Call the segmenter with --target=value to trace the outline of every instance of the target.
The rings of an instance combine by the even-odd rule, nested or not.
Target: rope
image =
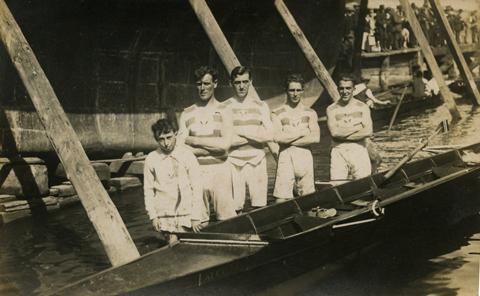
[[[379,205],[379,201],[378,199],[373,202],[372,202],[371,206],[371,210],[374,215],[374,216],[378,217],[384,214],[386,210]],[[378,208],[378,212],[377,210]]]

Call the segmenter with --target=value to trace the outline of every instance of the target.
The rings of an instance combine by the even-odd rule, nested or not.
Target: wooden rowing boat
[[[480,186],[480,161],[474,161],[480,154],[480,143],[454,150],[424,159],[408,163],[387,180],[379,174],[333,187],[322,189],[312,194],[269,206],[208,226],[199,233],[180,234],[177,242],[144,255],[139,259],[119,267],[111,268],[65,287],[55,294],[68,295],[106,295],[133,292],[137,294],[171,292],[176,289],[199,286],[234,274],[253,270],[257,267],[292,258],[303,258],[315,250],[322,250],[323,258],[319,262],[331,260],[333,255],[361,247],[361,243],[374,229],[382,228],[390,231],[426,219],[438,224],[439,218],[452,223],[478,212],[480,205],[478,194]],[[334,216],[321,216],[322,209],[330,209]]]

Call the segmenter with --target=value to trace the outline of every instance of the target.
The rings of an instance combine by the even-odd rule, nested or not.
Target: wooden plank
[[[429,0],[430,4],[435,15],[438,21],[440,27],[444,34],[446,38],[447,43],[451,53],[458,67],[460,73],[464,81],[468,91],[472,96],[472,102],[476,105],[480,105],[480,94],[474,79],[473,75],[470,70],[463,55],[462,51],[457,43],[453,32],[446,17],[440,4],[439,0]]]
[[[282,18],[304,54],[314,71],[317,77],[323,86],[327,91],[334,102],[340,98],[337,87],[330,74],[316,53],[308,40],[291,13],[288,8],[285,4],[283,0],[275,0],[274,4]]]
[[[362,52],[361,55],[362,58],[377,58],[383,56],[388,56],[401,55],[405,54],[421,52],[421,49],[418,47],[414,47],[410,48],[404,48],[396,50],[392,50],[385,52]],[[458,44],[460,50],[464,53],[469,53],[478,51],[478,44]],[[439,47],[432,48],[433,56],[440,56],[445,55],[449,53],[448,47],[443,46]]]
[[[103,187],[89,161],[77,136],[44,72],[4,0],[0,0],[0,37],[16,69],[28,92],[42,124],[51,143],[59,157],[71,181],[79,195],[87,213],[95,228],[110,261],[114,266],[129,262],[139,257],[139,253],[134,244],[117,210]]]
[[[397,55],[401,55],[406,54],[415,53],[420,51],[420,48],[416,47],[412,47],[414,48],[404,48],[396,50],[385,51],[377,52],[362,52],[361,54],[362,58],[373,58],[390,56]]]
[[[430,46],[426,37],[412,9],[408,0],[399,0],[402,6],[415,37],[419,44],[422,52],[432,73],[432,74],[440,88],[440,93],[449,110],[453,120],[459,120],[461,116],[456,106],[456,104],[450,91],[446,84],[441,71],[436,61]]]

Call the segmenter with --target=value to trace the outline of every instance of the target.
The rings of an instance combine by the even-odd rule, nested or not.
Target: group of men
[[[404,48],[417,46],[416,38],[411,33],[411,28],[406,18],[406,14],[401,5],[397,5],[396,9],[381,4],[378,8],[370,9],[365,17],[364,33],[362,43],[362,50],[369,52],[395,50]],[[477,43],[479,39],[478,36],[478,18],[476,10],[469,12],[464,11],[461,9],[455,10],[449,4],[444,11],[449,23],[458,43]],[[422,6],[418,6],[414,3],[411,3],[411,7],[419,22],[431,46],[445,46],[445,40],[439,24],[427,0]],[[352,8],[348,6],[345,14],[344,31],[344,42],[346,46],[349,39],[353,39],[355,29],[358,23],[359,13],[359,5],[356,5]]]
[[[182,112],[177,126],[173,117],[160,119],[151,128],[159,148],[148,155],[145,162],[144,177],[144,189],[146,209],[155,229],[164,233],[168,239],[173,233],[191,230],[198,231],[210,216],[210,210],[214,211],[217,220],[226,220],[244,211],[247,187],[252,208],[266,207],[268,175],[265,148],[269,147],[278,163],[273,196],[279,201],[315,192],[313,160],[309,146],[320,142],[320,130],[316,112],[302,103],[305,83],[300,74],[289,75],[285,81],[286,103],[271,112],[267,104],[252,95],[252,75],[248,68],[240,66],[231,71],[230,81],[235,95],[223,102],[219,102],[214,95],[218,84],[218,74],[215,69],[204,66],[195,71],[196,86],[198,93],[197,102]],[[327,108],[328,126],[333,138],[331,169],[331,181],[340,182],[367,176],[372,172],[365,142],[372,132],[372,125],[369,108],[366,104],[353,99],[354,80],[344,76],[339,83],[340,99]]]

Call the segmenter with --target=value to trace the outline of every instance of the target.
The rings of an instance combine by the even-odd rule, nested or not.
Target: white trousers
[[[362,143],[340,143],[333,147],[331,151],[330,178],[334,183],[335,185],[347,182],[347,180],[353,180],[362,178],[371,175],[371,164],[367,148]]]
[[[278,161],[274,191],[273,193],[274,197],[284,199],[290,199],[294,197],[294,190],[297,196],[301,196],[315,192],[314,179],[313,158],[310,150],[303,148],[292,146],[280,152]]]
[[[244,206],[246,195],[246,186],[248,186],[249,193],[251,201],[251,205],[255,207],[261,207],[266,205],[267,199],[267,192],[268,180],[266,158],[264,157],[257,165],[253,165],[247,162],[244,166],[238,166],[232,163],[231,163],[233,187],[234,198],[236,210],[242,210]]]
[[[213,204],[213,209],[216,214],[217,220],[224,220],[236,216],[235,207],[233,196],[232,176],[229,163],[226,162],[218,164],[200,165],[204,187],[204,200],[209,213],[210,213],[210,203]]]

